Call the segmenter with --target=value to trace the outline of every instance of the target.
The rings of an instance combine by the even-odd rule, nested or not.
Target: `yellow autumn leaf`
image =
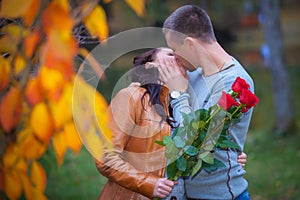
[[[80,150],[82,146],[82,143],[79,134],[78,134],[74,123],[72,122],[65,124],[64,128],[65,136],[65,142],[70,149],[75,153],[78,153]]]
[[[101,6],[97,5],[93,8],[93,9],[89,14],[89,15],[84,18],[84,23],[89,32],[92,36],[97,36],[99,39],[101,41],[107,38],[109,33],[109,30],[107,22],[106,15],[104,10]]]
[[[65,153],[67,149],[66,139],[66,135],[65,135],[64,131],[60,131],[60,132],[55,133],[53,137],[52,138],[54,148],[56,155],[57,161],[60,167],[63,163],[63,160]]]
[[[125,0],[126,3],[134,10],[137,15],[141,17],[142,16],[144,15],[145,9],[145,0]]]
[[[15,75],[17,75],[23,71],[26,65],[26,62],[24,58],[19,54],[17,56],[16,54],[14,65],[14,71]]]
[[[31,180],[34,186],[34,187],[43,192],[45,190],[46,186],[47,178],[46,173],[43,167],[37,161],[33,161],[31,165],[30,176],[31,174]]]
[[[73,86],[70,84],[72,83],[67,83],[63,89],[62,94],[59,100],[57,101],[51,101],[49,105],[50,105],[50,109],[53,119],[54,125],[56,129],[57,130],[63,127],[63,125],[67,122],[72,119],[72,98]]]
[[[100,159],[102,155],[104,146],[110,147],[110,138],[111,133],[106,124],[105,124],[108,120],[106,113],[107,106],[106,102],[101,94],[96,91],[93,87],[88,84],[81,78],[77,77],[74,84],[73,103],[73,115],[76,125],[79,134],[82,141],[85,145],[88,150],[92,153],[92,155],[98,159]],[[99,119],[103,119],[104,123],[99,123]]]
[[[7,88],[9,82],[10,66],[8,61],[1,56],[0,57],[0,92]]]
[[[39,82],[41,86],[43,92],[46,96],[48,98],[51,100],[56,101],[60,98],[62,93],[65,82],[63,74],[59,71],[55,69],[44,66],[41,67],[43,68],[41,68],[38,76]]]
[[[5,174],[5,193],[8,197],[11,200],[18,200],[22,193],[22,185],[21,180],[17,172],[18,171],[13,170],[6,173]]]
[[[31,5],[33,0],[2,0],[1,2],[0,13],[0,17],[8,17],[15,18],[23,16],[26,12],[30,12],[27,10],[29,9]]]
[[[41,103],[36,104],[33,108],[30,118],[30,125],[35,135],[42,141],[47,144],[48,144],[49,141],[52,135],[53,129],[53,124],[51,116],[47,106],[46,107],[45,103],[41,102]]]
[[[17,145],[21,156],[22,156],[29,160],[36,159],[37,159],[43,156],[47,148],[46,144],[38,140],[37,140],[32,131],[32,129],[28,128],[29,129],[24,129],[18,134],[17,139]]]
[[[32,199],[33,195],[33,187],[27,174],[27,171],[26,173],[22,173],[18,174],[20,175],[20,177],[22,184],[23,190],[25,194],[26,199]]]
[[[32,200],[47,200],[47,198],[43,192],[36,188],[33,188],[33,195]]]

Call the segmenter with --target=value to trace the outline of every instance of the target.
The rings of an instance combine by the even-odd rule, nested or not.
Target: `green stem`
[[[213,113],[206,121],[205,123],[207,124],[219,111],[220,113],[221,107],[218,106],[218,107]]]
[[[232,114],[233,117],[235,113],[236,114],[237,111],[238,113],[239,109],[244,105],[240,104]]]

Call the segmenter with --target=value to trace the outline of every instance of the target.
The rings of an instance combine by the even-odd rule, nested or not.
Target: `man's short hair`
[[[204,10],[198,6],[194,5],[185,5],[175,10],[165,21],[163,26],[164,30],[165,33],[170,30],[176,32],[178,32],[187,36],[190,37],[196,38],[204,42],[209,43],[216,41],[216,39],[210,17],[208,15],[205,10]]]

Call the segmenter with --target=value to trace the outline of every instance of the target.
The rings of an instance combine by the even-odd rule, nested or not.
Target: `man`
[[[177,9],[168,17],[164,23],[164,34],[169,47],[173,49],[178,62],[188,71],[189,79],[189,85],[180,72],[180,68],[167,60],[161,63],[162,67],[158,67],[161,74],[161,78],[170,89],[171,103],[173,110],[175,120],[180,121],[180,112],[189,112],[201,108],[208,108],[217,103],[222,91],[228,91],[237,77],[245,79],[253,93],[254,86],[251,78],[238,61],[227,53],[216,40],[210,18],[204,10],[197,6],[187,5]],[[247,189],[249,183],[242,177],[246,173],[243,168],[237,161],[237,157],[241,153],[231,149],[227,150],[216,149],[214,156],[227,165],[213,172],[209,173],[204,170],[197,174],[193,179],[189,178],[185,180],[185,188],[188,199],[220,199],[224,200],[228,199],[245,200],[250,199]],[[243,151],[245,141],[252,114],[252,109],[243,115],[240,121],[229,128],[229,133],[240,147],[241,151]]]

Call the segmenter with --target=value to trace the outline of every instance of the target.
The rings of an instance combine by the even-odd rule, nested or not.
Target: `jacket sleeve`
[[[160,177],[149,173],[140,171],[138,170],[123,158],[122,153],[126,147],[127,142],[131,136],[130,136],[136,124],[135,125],[136,108],[142,108],[141,106],[137,106],[140,101],[138,98],[135,101],[132,97],[132,92],[140,92],[133,88],[135,87],[130,87],[130,89],[127,88],[120,91],[113,99],[109,107],[109,114],[111,118],[110,123],[110,127],[113,133],[113,151],[105,150],[102,160],[96,160],[96,166],[100,173],[112,181],[128,189],[141,194],[149,198],[153,198],[153,192],[155,184]],[[138,113],[142,112],[142,110],[139,111],[137,110]]]

